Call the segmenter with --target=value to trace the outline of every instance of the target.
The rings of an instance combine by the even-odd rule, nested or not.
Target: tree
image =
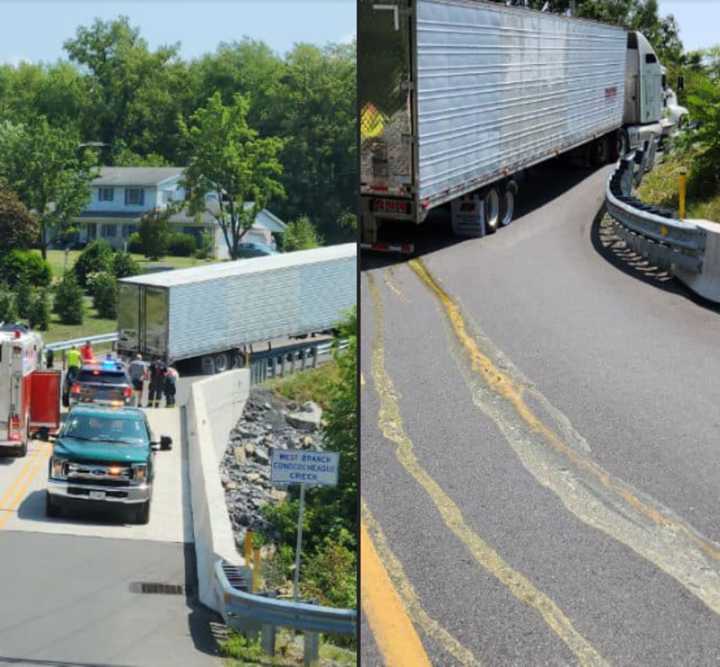
[[[40,247],[43,259],[47,258],[47,248],[53,231],[60,232],[69,225],[73,217],[77,216],[89,200],[90,194],[89,183],[96,175],[94,156],[89,152],[79,150],[80,137],[73,129],[53,128],[44,117],[32,120],[27,125],[14,125],[8,122],[0,124],[0,176],[16,193],[25,206],[37,216],[40,230]]]
[[[34,287],[44,287],[50,284],[52,276],[50,265],[38,255],[30,251],[16,249],[12,249],[0,258],[0,273],[2,280],[12,287],[17,285],[23,279]]]
[[[22,274],[17,284],[16,288],[15,303],[18,313],[21,318],[28,318],[30,313],[30,308],[32,300],[32,288],[26,276]]]
[[[31,328],[39,330],[48,330],[50,321],[50,314],[49,297],[47,289],[40,289],[33,297],[29,308],[28,317],[29,324]]]
[[[12,248],[19,249],[29,248],[38,238],[38,226],[35,219],[13,191],[0,186],[0,254]]]
[[[93,303],[100,317],[108,319],[114,319],[117,315],[117,301],[118,289],[116,277],[109,272],[95,274],[92,287],[93,291]]]
[[[5,285],[0,285],[0,322],[7,322],[14,323],[18,318],[17,311],[15,305],[15,301],[13,293]]]
[[[85,311],[82,289],[78,283],[73,271],[66,272],[56,289],[54,304],[54,310],[59,316],[62,323],[67,324],[78,325],[83,323]]]
[[[138,262],[127,252],[121,252],[121,251],[114,254],[112,262],[112,272],[117,279],[138,275],[141,271]]]
[[[357,73],[355,44],[329,46],[323,49],[308,44],[299,44],[287,56],[284,76],[277,90],[274,108],[278,117],[276,134],[286,139],[280,158],[284,168],[282,183],[288,197],[276,208],[280,217],[291,220],[309,213],[317,225],[318,231],[327,241],[355,240],[355,235],[336,227],[336,221],[342,212],[355,207],[357,190],[356,107]]]
[[[193,115],[189,126],[180,118],[179,125],[189,158],[186,173],[186,184],[190,193],[190,212],[195,215],[210,214],[221,228],[231,258],[237,258],[240,244],[245,234],[252,226],[258,214],[274,196],[284,196],[284,190],[277,179],[282,173],[282,166],[277,158],[283,142],[275,137],[261,138],[247,123],[248,101],[240,95],[234,96],[232,105],[225,107],[218,92],[207,100],[207,106],[197,110]]]
[[[138,231],[141,241],[144,255],[151,260],[157,260],[164,256],[167,252],[170,238],[170,232],[169,217],[176,211],[176,207],[168,205],[165,209],[154,209],[146,213],[141,219]]]
[[[282,237],[282,249],[287,252],[315,248],[321,245],[321,241],[314,226],[306,215],[289,223]]]
[[[78,284],[82,287],[87,287],[87,277],[91,274],[111,271],[113,263],[113,250],[109,243],[103,239],[97,239],[86,246],[73,266],[73,270],[77,279]]]

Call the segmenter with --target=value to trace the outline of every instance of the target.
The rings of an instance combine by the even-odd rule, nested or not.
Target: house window
[[[117,225],[113,224],[102,224],[101,227],[101,236],[104,238],[115,238],[117,235]]]
[[[125,205],[144,205],[144,190],[141,188],[125,188]]]
[[[108,188],[102,187],[104,188],[99,188],[99,192],[98,197],[99,201],[113,201],[114,197],[114,188]]]

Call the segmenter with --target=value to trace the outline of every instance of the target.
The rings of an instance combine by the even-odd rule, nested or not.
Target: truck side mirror
[[[172,447],[172,438],[168,436],[161,436],[160,443],[160,448],[163,450],[170,450]]]

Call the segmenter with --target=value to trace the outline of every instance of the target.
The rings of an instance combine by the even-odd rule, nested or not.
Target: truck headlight
[[[133,472],[133,481],[138,484],[147,481],[147,464],[133,464],[132,468]]]
[[[66,465],[67,461],[64,459],[52,457],[50,464],[50,477],[57,479],[66,479]]]

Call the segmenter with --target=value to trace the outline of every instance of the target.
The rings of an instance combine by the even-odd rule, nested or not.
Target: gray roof
[[[287,225],[275,215],[265,208],[258,212],[253,226],[265,228],[272,232],[281,233],[285,232]],[[197,222],[196,217],[189,214],[188,209],[185,208],[169,217],[169,222],[191,224]],[[200,212],[199,222],[206,224],[216,224],[216,220],[208,210]],[[245,203],[246,210],[251,207],[253,203]]]
[[[310,264],[337,259],[356,257],[356,243],[344,244],[253,258],[203,265],[185,269],[179,269],[151,274],[147,274],[121,279],[121,283],[137,284],[164,287],[188,284],[232,276],[278,269],[304,264]]]
[[[162,182],[183,175],[184,167],[100,167],[100,176],[92,181],[92,185],[105,187],[116,186],[155,186]]]

